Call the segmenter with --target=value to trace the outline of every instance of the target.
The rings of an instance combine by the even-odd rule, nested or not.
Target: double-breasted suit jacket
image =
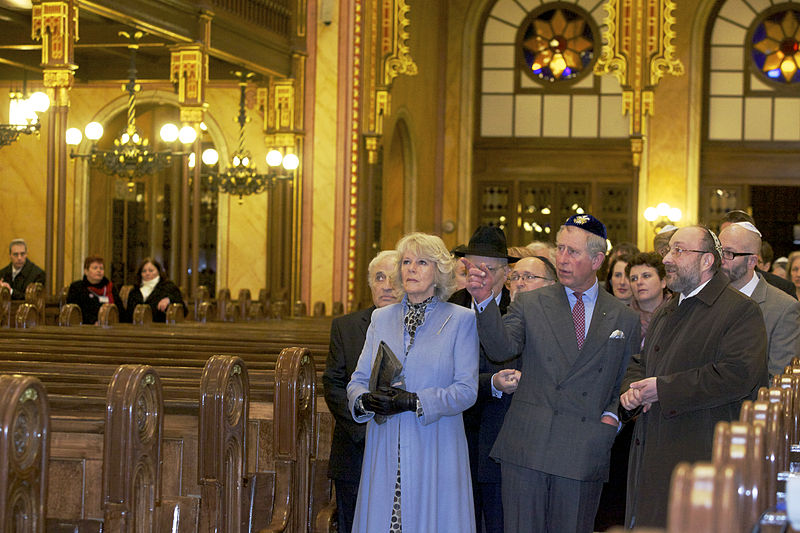
[[[789,364],[794,356],[800,356],[800,303],[776,287],[768,284],[763,277],[759,277],[758,283],[750,297],[758,303],[764,317],[767,334],[768,346],[767,350],[768,358],[768,370],[770,375],[776,375],[782,373],[785,366]]]
[[[502,462],[580,481],[605,481],[608,476],[610,450],[616,434],[616,427],[600,422],[603,412],[617,412],[619,388],[631,354],[638,351],[640,334],[639,318],[636,313],[605,291],[599,290],[588,332],[582,350],[578,350],[571,310],[564,285],[556,284],[518,295],[503,319],[493,301],[477,316],[479,338],[489,356],[507,359],[520,352],[523,373],[491,455]]]
[[[353,483],[358,483],[360,476],[363,457],[366,424],[354,422],[348,408],[346,388],[355,369],[364,344],[372,313],[377,307],[372,306],[366,309],[357,311],[334,319],[331,326],[330,350],[326,363],[326,368],[322,378],[326,403],[335,420],[328,474],[331,479],[343,480]]]

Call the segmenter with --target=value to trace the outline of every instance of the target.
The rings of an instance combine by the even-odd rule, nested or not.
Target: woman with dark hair
[[[67,302],[76,304],[80,307],[82,314],[82,324],[96,324],[100,307],[105,303],[112,303],[118,306],[120,321],[126,321],[126,314],[117,289],[113,284],[104,274],[104,261],[102,257],[91,255],[84,260],[84,274],[83,278],[72,283],[68,291]]]
[[[650,321],[656,309],[666,301],[671,293],[666,289],[665,270],[661,255],[655,252],[646,252],[639,254],[632,258],[625,268],[626,275],[630,281],[634,301],[632,307],[640,316],[642,346],[644,345],[644,341]]]
[[[629,306],[631,304],[632,298],[631,286],[626,273],[626,268],[632,257],[624,254],[613,257],[610,262],[606,282],[606,290]]]
[[[188,312],[179,289],[173,282],[167,279],[165,271],[159,262],[152,258],[147,257],[141,262],[137,272],[137,278],[134,288],[129,295],[128,308],[132,314],[137,305],[144,303],[151,307],[153,322],[166,322],[166,309],[172,303],[179,303],[183,306],[184,316]]]

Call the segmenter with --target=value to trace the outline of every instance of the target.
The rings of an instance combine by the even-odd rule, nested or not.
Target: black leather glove
[[[365,410],[373,412],[380,415],[388,416],[407,411],[416,411],[417,395],[418,394],[394,387],[386,387],[384,386],[373,392],[365,393],[362,397],[362,402]]]

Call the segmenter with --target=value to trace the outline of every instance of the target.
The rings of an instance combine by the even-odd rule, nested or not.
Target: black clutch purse
[[[391,387],[397,385],[402,371],[402,365],[397,357],[384,341],[381,341],[378,348],[373,364],[369,382],[369,389],[372,393],[382,387]],[[386,416],[375,414],[374,419],[377,423],[381,424],[386,421]]]

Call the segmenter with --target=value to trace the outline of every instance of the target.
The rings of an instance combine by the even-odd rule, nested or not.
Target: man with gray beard
[[[800,355],[800,303],[769,283],[755,271],[761,246],[761,234],[755,226],[747,221],[729,224],[719,235],[722,246],[722,269],[729,278],[732,286],[758,303],[764,317],[768,340],[768,370],[770,375],[780,374],[793,357]]]
[[[722,248],[713,232],[702,226],[692,226],[676,230],[664,252],[667,286],[677,295],[654,314],[640,357],[632,358],[621,387],[621,415],[629,418],[641,412],[636,424],[631,446],[625,527],[666,527],[667,496],[672,471],[680,461],[710,461],[714,427],[718,421],[732,421],[738,419],[741,402],[754,395],[758,387],[767,383],[766,351],[767,341],[762,314],[757,304],[730,286],[728,279],[720,270]]]

